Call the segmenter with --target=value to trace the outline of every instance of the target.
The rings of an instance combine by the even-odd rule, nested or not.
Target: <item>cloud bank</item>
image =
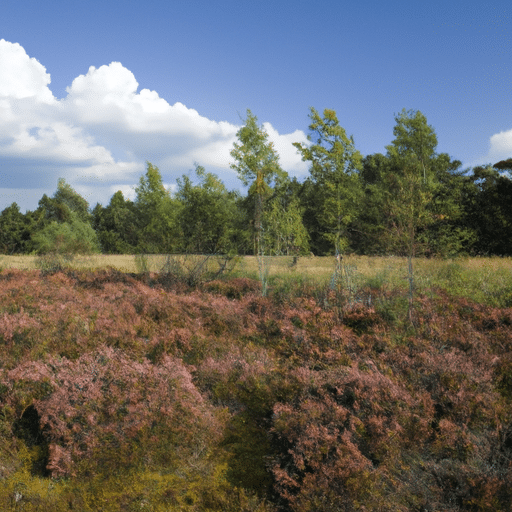
[[[44,189],[49,195],[55,190],[58,177],[63,177],[94,205],[97,200],[106,204],[115,190],[121,189],[126,195],[144,172],[146,160],[160,167],[165,182],[171,182],[177,177],[193,168],[195,162],[217,173],[222,179],[233,178],[230,153],[239,127],[230,123],[210,120],[179,102],[171,105],[156,92],[145,89],[138,91],[138,83],[133,73],[118,62],[96,68],[91,65],[86,74],[76,77],[66,90],[67,96],[62,99],[55,98],[50,88],[51,78],[45,67],[34,58],[29,57],[22,46],[1,39],[0,44],[0,166],[2,180],[0,187],[0,211],[15,200],[23,208],[35,209]],[[306,142],[305,134],[298,130],[290,134],[280,134],[268,123],[263,124],[279,154],[283,168],[295,176],[307,172],[307,166],[297,153],[291,142]]]

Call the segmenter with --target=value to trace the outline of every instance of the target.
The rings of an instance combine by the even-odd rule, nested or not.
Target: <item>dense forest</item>
[[[457,255],[512,255],[512,198],[511,159],[490,165],[461,170],[461,163],[445,153],[437,153],[437,136],[421,111],[405,110],[395,116],[394,139],[384,153],[362,156],[339,123],[335,112],[327,109],[321,114],[312,108],[310,113],[309,144],[295,144],[303,159],[310,163],[310,175],[302,182],[290,178],[280,165],[278,155],[256,117],[249,111],[232,150],[233,167],[246,189],[246,194],[227,189],[219,177],[197,165],[194,178],[184,175],[177,180],[177,190],[172,194],[164,188],[159,168],[148,162],[146,172],[140,179],[133,202],[119,191],[112,196],[108,205],[97,204],[92,208],[64,179],[60,179],[53,197],[42,196],[36,210],[22,213],[15,202],[0,213],[0,254],[18,254],[58,252],[75,253],[101,252],[111,254],[159,253],[214,254],[324,255],[348,252],[371,255],[417,255],[451,257]]]

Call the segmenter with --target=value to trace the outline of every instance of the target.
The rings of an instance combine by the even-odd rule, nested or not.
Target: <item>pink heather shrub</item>
[[[244,278],[235,278],[228,281],[215,280],[204,284],[203,289],[209,293],[223,295],[229,299],[236,299],[238,300],[247,295],[252,295],[261,294],[261,286],[260,282],[252,279]]]
[[[138,362],[126,358],[123,354],[106,346],[94,353],[84,354],[75,361],[52,357],[45,363],[26,363],[8,372],[6,382],[12,389],[21,381],[48,381],[53,389],[46,396],[35,399],[34,405],[40,417],[40,426],[50,449],[48,469],[54,477],[73,474],[75,465],[81,460],[89,458],[102,460],[102,451],[109,452],[110,447],[118,450],[118,461],[127,464],[137,463],[137,457],[143,457],[147,467],[167,460],[171,469],[182,458],[189,458],[199,447],[206,446],[215,438],[216,426],[215,418],[193,383],[190,373],[179,360],[165,357],[160,364],[154,365],[145,360]],[[16,407],[16,397],[12,396],[12,405]]]
[[[11,346],[13,342],[19,342],[32,334],[39,324],[36,319],[32,318],[24,309],[22,305],[18,313],[6,313],[0,314],[0,342],[8,346]]]
[[[285,511],[449,511],[508,512],[512,506],[512,310],[493,308],[454,298],[438,289],[433,297],[417,297],[413,325],[405,321],[404,298],[397,292],[375,294],[372,306],[340,304],[314,289],[299,295],[262,297],[253,280],[217,281],[197,288],[168,289],[153,275],[142,279],[109,270],[100,272],[55,273],[44,278],[37,272],[0,272],[0,469],[3,480],[17,479],[26,458],[20,424],[37,410],[39,425],[33,425],[43,444],[26,450],[43,455],[48,474],[72,485],[70,493],[91,504],[82,481],[101,483],[113,475],[122,494],[117,510],[129,509],[142,492],[137,486],[139,473],[160,483],[159,505],[145,488],[148,509],[224,510],[217,490],[232,496],[256,496],[244,509],[234,500],[230,510],[265,510],[257,505],[268,499]],[[0,504],[11,503],[13,494],[3,495],[0,485]],[[124,491],[125,478],[138,490]],[[43,500],[37,506],[51,510]],[[106,500],[90,510],[102,509]]]
[[[377,487],[389,478],[390,465],[395,457],[396,443],[404,433],[400,422],[405,422],[406,410],[414,409],[419,406],[410,395],[381,373],[372,362],[368,361],[366,370],[362,371],[354,368],[330,372],[312,372],[304,368],[297,370],[294,374],[303,387],[295,404],[279,404],[274,405],[273,431],[281,443],[289,448],[277,456],[272,469],[280,494],[293,510],[343,510],[352,510],[350,503],[364,496],[369,503],[378,496]]]

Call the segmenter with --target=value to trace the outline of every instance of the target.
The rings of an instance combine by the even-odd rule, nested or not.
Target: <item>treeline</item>
[[[437,136],[421,111],[405,110],[395,116],[394,139],[383,154],[362,155],[340,125],[335,112],[327,109],[322,114],[311,108],[309,144],[295,144],[303,159],[310,163],[310,174],[302,183],[286,174],[266,133],[250,110],[232,151],[232,167],[248,190],[246,194],[227,189],[219,177],[197,165],[194,180],[185,174],[177,180],[177,190],[172,194],[164,187],[159,169],[150,163],[135,190],[135,201],[129,200],[119,191],[113,195],[107,207],[97,203],[94,208],[61,178],[52,197],[42,196],[36,210],[22,213],[15,202],[0,213],[0,253],[5,254],[48,253],[171,253],[299,255],[312,253],[319,255],[338,253],[417,255],[450,257],[457,255],[512,255],[512,182],[508,173],[512,168],[512,159],[485,166],[462,170],[461,162],[444,153],[437,153]]]

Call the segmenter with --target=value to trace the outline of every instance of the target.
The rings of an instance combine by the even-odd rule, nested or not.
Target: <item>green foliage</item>
[[[411,250],[418,255],[450,257],[470,251],[476,236],[475,229],[468,223],[465,202],[468,179],[459,169],[461,162],[451,160],[448,154],[435,154],[437,142],[434,129],[428,125],[425,117],[419,111],[403,111],[395,117],[396,123],[394,130],[395,138],[386,155],[376,154],[365,157],[361,177],[364,189],[364,195],[362,213],[353,226],[355,245],[358,251],[368,254],[409,254]]]
[[[311,108],[310,117],[311,121],[308,139],[313,143],[309,145],[294,143],[301,154],[304,161],[311,161],[310,171],[313,182],[320,189],[317,195],[318,201],[316,205],[318,220],[325,238],[334,249],[336,254],[340,254],[348,248],[347,227],[357,216],[359,212],[358,206],[361,192],[358,172],[361,168],[362,156],[355,148],[353,138],[348,138],[345,131],[340,125],[334,110],[325,109],[323,113],[323,119],[315,109]]]
[[[14,203],[0,214],[0,252],[7,253],[34,252],[74,252],[70,246],[79,244],[78,237],[85,236],[85,240],[77,250],[86,253],[90,250],[97,251],[96,235],[88,229],[91,217],[88,210],[89,206],[86,200],[77,193],[64,179],[60,177],[54,197],[49,198],[45,195],[40,199],[38,209],[34,212],[28,212],[24,215],[19,211],[19,207]],[[56,238],[61,239],[56,245],[64,247],[64,239],[68,240],[66,249],[53,249],[49,246],[55,245]],[[64,223],[64,227],[57,227]]]
[[[486,255],[492,254],[503,255],[512,253],[512,243],[509,234],[512,227],[512,211],[510,207],[512,200],[512,181],[509,175],[500,175],[498,171],[489,166],[480,166],[473,169],[473,174],[467,178],[469,182],[464,191],[463,202],[465,210],[465,221],[476,233],[475,240],[472,248],[477,254]]]
[[[385,205],[391,221],[392,237],[397,250],[406,255],[415,255],[417,230],[421,227],[428,225],[432,218],[430,207],[436,185],[433,174],[431,161],[434,157],[437,144],[437,138],[432,127],[428,125],[425,116],[418,111],[408,111],[404,110],[395,117],[396,125],[393,131],[395,138],[390,146],[386,147],[394,172],[388,172],[385,178],[387,185]]]
[[[202,254],[229,253],[236,249],[234,244],[235,232],[235,221],[238,212],[236,202],[238,195],[233,192],[228,192],[221,180],[215,174],[207,173],[203,167],[197,166],[195,170],[196,177],[200,183],[194,185],[191,179],[186,175],[177,180],[178,186],[176,198],[181,204],[180,220],[179,220],[181,236],[180,251],[185,253]]]
[[[45,193],[39,202],[38,211],[42,214],[45,224],[52,221],[63,222],[70,222],[72,211],[79,220],[86,223],[90,221],[89,206],[88,202],[75,191],[63,178],[59,178],[56,192],[52,198],[48,198]]]
[[[34,222],[31,213],[24,215],[20,212],[19,206],[13,202],[9,207],[5,208],[0,214],[0,253],[5,254],[13,254],[27,252],[31,251],[30,237]]]
[[[510,159],[503,160],[496,163],[492,166],[496,169],[501,170],[511,171],[512,169],[512,158],[508,158]]]
[[[57,188],[53,198],[56,203],[60,205],[65,205],[70,211],[75,213],[80,220],[87,223],[90,219],[89,208],[89,203],[69,185],[63,178],[59,178]]]
[[[458,170],[461,164],[458,160],[452,161],[448,155],[443,153],[435,156],[431,162],[432,170],[435,184],[432,201],[430,206],[432,219],[428,226],[420,232],[418,237],[420,251],[425,254],[439,256],[444,258],[467,254],[471,251],[476,239],[476,230],[467,222],[465,204],[465,195],[469,182],[463,171]]]
[[[238,142],[235,142],[231,155],[235,161],[230,168],[236,170],[239,178],[245,186],[249,186],[249,195],[253,196],[255,209],[254,216],[255,245],[254,254],[263,255],[262,238],[262,217],[265,210],[264,204],[271,191],[271,185],[285,179],[287,175],[280,167],[278,154],[275,150],[272,143],[268,141],[268,135],[263,127],[258,126],[256,117],[248,108],[244,126],[237,133]]]
[[[395,138],[390,146],[386,147],[394,172],[389,174],[384,178],[387,185],[384,204],[390,220],[389,234],[396,253],[408,256],[409,304],[409,313],[412,321],[413,294],[414,290],[413,259],[416,254],[418,230],[429,225],[433,220],[431,205],[437,183],[431,168],[431,161],[434,157],[437,140],[434,129],[427,124],[426,117],[418,111],[403,111],[395,117],[396,124],[393,131]]]
[[[386,196],[386,189],[384,178],[390,171],[391,163],[388,157],[378,153],[364,157],[360,177],[363,192],[360,213],[352,226],[351,238],[354,249],[359,253],[369,254],[373,255],[390,253],[391,249],[388,244],[388,239],[384,234],[387,228],[388,220],[385,211],[384,204]]]
[[[287,190],[283,190],[286,184],[276,188],[274,195],[268,202],[267,207],[263,215],[263,232],[262,241],[264,249],[264,253],[270,255],[303,255],[309,253],[309,237],[306,229],[303,223],[303,217],[304,211],[300,204],[299,198],[295,195],[286,195]]]
[[[64,179],[60,178],[56,192],[52,198],[48,198],[45,194],[41,200],[37,212],[37,228],[32,232],[31,243],[32,250],[39,255],[38,265],[44,272],[52,272],[66,268],[76,255],[86,255],[96,253],[100,251],[97,235],[90,223],[91,217],[88,211],[88,203],[66,183]]]
[[[88,201],[60,177],[53,197],[43,195],[36,210],[22,214],[15,202],[0,212],[0,254],[26,254],[40,251],[33,238],[53,222],[74,224],[75,218],[94,227],[102,253],[129,254],[208,253],[269,255],[313,252],[318,255],[355,253],[370,255],[411,255],[448,258],[464,255],[511,255],[512,193],[510,157],[495,164],[460,170],[461,163],[445,153],[436,154],[437,136],[421,111],[404,109],[395,116],[394,139],[387,148],[387,154],[361,155],[341,126],[334,111],[326,108],[321,114],[311,107],[309,143],[294,143],[303,159],[310,162],[310,176],[301,183],[289,179],[279,163],[278,155],[265,130],[249,110],[232,149],[232,169],[236,170],[242,183],[249,187],[246,195],[227,190],[219,177],[198,166],[192,179],[187,174],[178,180],[178,192],[174,196],[165,188],[159,169],[149,161],[136,189],[136,199],[133,203],[117,190],[106,207],[98,203],[90,213]],[[261,279],[265,279],[265,262],[260,259]],[[49,265],[57,268],[68,263],[64,262]]]
[[[103,252],[111,254],[132,254],[136,252],[139,234],[138,229],[138,218],[134,203],[125,199],[121,191],[117,191],[112,197],[108,206],[104,208],[98,203],[92,212],[93,226],[97,233],[100,244]]]
[[[430,169],[430,161],[434,156],[437,145],[437,137],[433,128],[427,124],[427,119],[420,111],[403,109],[395,118],[396,125],[393,130],[395,138],[392,142],[392,146],[386,147],[391,157],[406,161],[412,157],[417,160],[423,172],[423,177],[426,181],[428,172]]]
[[[32,240],[33,245],[36,252],[39,256],[37,264],[42,271],[47,272],[53,272],[67,268],[77,255],[87,255],[99,252],[99,246],[96,234],[90,224],[80,220],[74,212],[70,212],[69,221],[65,222],[52,221],[41,230],[33,235]]]
[[[73,213],[71,213],[69,222],[60,222],[53,221],[40,231],[33,236],[33,241],[35,248],[37,254],[46,254],[50,253],[62,255],[89,254],[99,252],[99,248],[95,232],[89,224],[82,221]]]
[[[164,187],[159,169],[148,162],[146,174],[140,178],[139,185],[136,189],[135,209],[139,227],[138,234],[138,250],[147,253],[172,253],[176,246],[176,242],[179,236],[179,227],[178,220],[180,213],[180,203],[172,198],[170,194]]]
[[[250,186],[252,193],[259,196],[263,196],[267,193],[272,182],[283,178],[284,174],[279,164],[279,157],[271,142],[268,142],[268,135],[263,127],[258,126],[257,121],[257,117],[248,109],[246,115],[245,124],[237,133],[237,137],[239,142],[235,142],[231,155],[236,162],[231,164],[231,168],[237,171],[239,178],[245,186]]]

